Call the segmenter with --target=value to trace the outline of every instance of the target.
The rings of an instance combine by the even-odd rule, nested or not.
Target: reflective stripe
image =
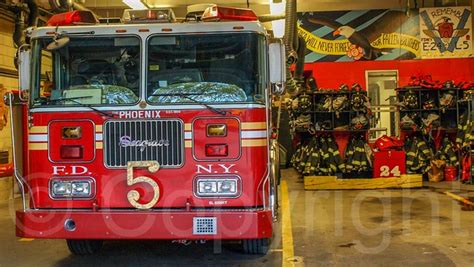
[[[103,125],[96,125],[95,130],[97,133],[102,133],[103,131]]]
[[[38,133],[36,134],[45,133],[49,132],[47,130],[47,126],[35,126],[29,129],[29,133]]]
[[[97,142],[95,143],[96,149],[103,149],[103,142]]]
[[[242,130],[241,135],[243,139],[260,138],[266,138],[267,136],[267,131],[243,131]]]
[[[267,139],[256,139],[254,140],[242,140],[242,146],[245,147],[252,147],[267,146]]]
[[[28,145],[28,149],[31,150],[47,150],[48,148],[48,144],[46,143],[29,143]]]
[[[185,148],[192,148],[192,141],[187,141],[186,139],[185,144]]]
[[[189,139],[187,140],[192,139],[192,135],[193,137],[192,132],[186,132],[184,133],[185,139]]]
[[[266,129],[267,127],[267,126],[266,122],[243,122],[241,125],[241,129],[244,130],[249,130]]]
[[[48,135],[46,134],[30,134],[28,137],[28,141],[31,142],[47,142],[48,140]]]

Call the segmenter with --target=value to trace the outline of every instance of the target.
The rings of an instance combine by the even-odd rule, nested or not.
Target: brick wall
[[[7,18],[0,17],[0,68],[2,71],[13,72],[13,74],[16,70],[13,61],[16,50],[14,46],[12,38],[13,28],[13,22]],[[9,117],[8,115],[7,125],[0,132],[0,150],[8,150],[11,158],[10,123]],[[0,83],[7,91],[18,88],[18,84],[17,79],[12,77],[11,74],[7,75],[0,73]]]
[[[13,62],[13,60],[16,50],[14,46],[12,38],[13,28],[13,22],[9,21],[10,20],[4,18],[0,18],[0,68],[14,71],[15,69]],[[4,77],[0,77],[0,83],[3,83],[6,87],[12,86],[17,89],[17,85],[12,83],[12,79],[8,79],[4,80]]]

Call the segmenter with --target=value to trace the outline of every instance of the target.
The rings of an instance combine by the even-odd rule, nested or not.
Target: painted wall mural
[[[317,62],[343,62],[377,60],[398,60],[427,58],[458,58],[473,57],[472,40],[472,16],[471,7],[443,7],[441,8],[429,8],[413,9],[408,12],[404,10],[359,10],[345,11],[311,12],[298,13],[298,27],[299,33],[307,42],[307,49],[305,59],[306,63]]]
[[[422,58],[454,58],[471,57],[473,53],[472,46],[472,13],[470,7],[445,7],[441,8],[424,8],[420,9],[420,19],[421,55]]]
[[[305,38],[308,47],[305,62],[341,62],[365,60],[383,60],[412,59],[420,57],[419,18],[417,10],[411,10],[409,16],[405,11],[399,10],[355,10],[351,11],[311,12],[298,13],[299,34]]]

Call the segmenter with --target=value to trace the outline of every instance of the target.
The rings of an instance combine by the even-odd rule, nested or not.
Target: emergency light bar
[[[62,13],[54,15],[48,20],[47,25],[50,26],[61,26],[76,25],[95,24],[99,23],[99,22],[95,16],[91,11],[84,11],[74,10],[76,11]]]
[[[255,14],[253,10],[249,9],[241,8],[223,7],[215,5],[207,8],[204,12],[201,19],[203,21],[257,21],[258,19],[257,15]]]
[[[162,9],[150,9],[140,10],[126,9],[123,14],[122,21],[125,23],[174,23],[176,20],[175,15],[172,9],[168,8]]]

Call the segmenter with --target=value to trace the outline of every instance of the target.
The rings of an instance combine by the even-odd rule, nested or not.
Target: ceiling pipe
[[[37,25],[39,14],[39,6],[37,0],[26,0],[16,5],[9,6],[9,9],[15,14],[14,19],[14,30],[12,36],[13,41],[16,47],[18,47],[30,42],[26,38],[24,32],[26,28],[38,26]],[[73,1],[71,5],[67,0],[61,0],[57,1],[50,1],[49,4],[53,11],[58,12],[62,12],[67,11],[72,9],[84,11],[89,11],[93,13],[97,18],[97,15],[89,9],[78,3],[74,2]],[[16,59],[15,62],[15,67],[16,65]]]
[[[267,15],[259,15],[258,18],[260,22],[269,22],[279,20],[285,19],[285,14],[271,15],[265,14]]]
[[[25,37],[23,32],[26,28],[36,26],[39,14],[39,9],[36,0],[25,0],[24,3],[26,6],[21,3],[10,8],[15,14],[13,35],[12,36],[14,44],[18,47],[26,43]]]
[[[287,58],[286,66],[287,68],[286,88],[288,92],[292,95],[296,93],[297,87],[296,82],[292,75],[291,70],[291,66],[295,63],[297,59],[297,55],[295,46],[295,42],[294,38],[296,30],[296,23],[297,19],[296,12],[296,0],[286,0],[285,12],[286,16],[285,25],[285,30],[284,41],[286,50]]]
[[[304,82],[304,69],[305,59],[304,61],[305,56],[306,46],[306,42],[304,38],[300,36],[297,36],[298,45],[297,54],[298,57],[297,60],[294,75],[294,80],[295,78],[299,89],[303,84]]]

